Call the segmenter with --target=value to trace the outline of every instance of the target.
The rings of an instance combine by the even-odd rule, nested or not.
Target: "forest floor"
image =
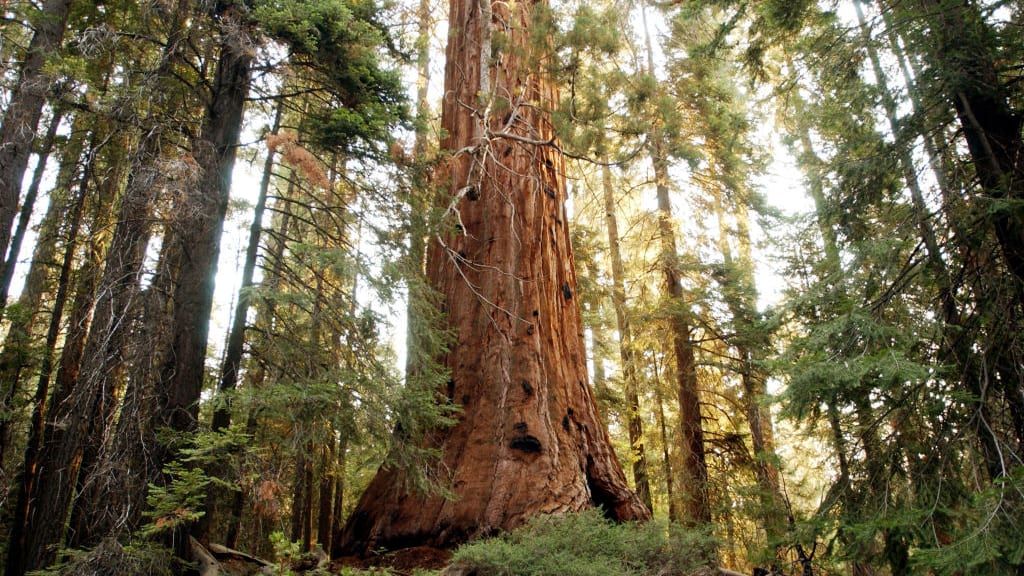
[[[449,563],[453,555],[452,551],[426,546],[421,546],[391,552],[367,558],[351,557],[345,557],[335,560],[332,564],[332,568],[353,568],[365,570],[377,568],[385,568],[398,575],[411,573],[418,570],[440,570],[445,568]]]

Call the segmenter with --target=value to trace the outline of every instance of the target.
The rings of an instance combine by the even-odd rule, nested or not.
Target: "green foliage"
[[[142,529],[141,534],[148,537],[172,532],[183,526],[189,525],[203,516],[204,502],[207,488],[211,481],[201,468],[187,466],[175,460],[163,469],[167,482],[159,485],[151,484],[147,496],[147,509],[144,514],[150,520]]]
[[[275,531],[270,534],[270,541],[273,549],[274,557],[277,563],[274,569],[275,576],[294,576],[294,572],[290,569],[290,565],[302,556],[302,541],[291,541],[280,531]]]
[[[608,520],[597,509],[561,516],[541,516],[529,520],[526,525],[507,534],[463,546],[454,555],[452,563],[482,576],[633,576],[667,574],[695,574],[708,567],[700,558],[708,558],[714,542],[705,534],[654,521],[643,524],[617,524]]]
[[[254,19],[265,33],[288,46],[292,52],[291,63],[299,69],[312,71],[320,88],[328,92],[333,100],[329,106],[308,109],[302,120],[310,137],[319,145],[355,156],[380,156],[386,152],[394,128],[410,118],[399,70],[386,64],[391,41],[387,29],[379,20],[385,9],[374,0],[258,0],[252,12]]]
[[[1024,544],[1020,537],[1020,519],[1024,513],[1020,500],[1012,495],[1024,491],[1024,466],[1018,466],[1012,473],[999,479],[988,488],[973,495],[970,504],[959,512],[960,518],[953,543],[947,546],[924,547],[913,554],[911,561],[915,569],[940,575],[971,574],[986,576],[1012,573],[1024,560]]]

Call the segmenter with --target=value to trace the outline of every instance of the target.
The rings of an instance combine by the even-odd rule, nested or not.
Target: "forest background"
[[[531,49],[542,53],[536,68],[561,90],[551,116],[566,163],[570,224],[590,383],[631,486],[654,515],[712,536],[718,562],[732,568],[852,574],[1011,574],[1024,570],[1024,360],[1020,324],[1024,306],[1023,4],[1008,0],[692,1],[667,3],[529,3]],[[423,267],[425,246],[458,225],[458,212],[434,178],[453,152],[440,150],[439,114],[447,6],[361,0],[47,1],[2,3],[3,125],[0,137],[0,241],[4,339],[0,355],[2,505],[7,575],[51,566],[60,548],[93,550],[111,538],[184,547],[183,533],[219,534],[227,545],[271,556],[289,540],[337,552],[345,520],[382,462],[408,470],[418,491],[449,490],[424,435],[459,418],[458,408],[436,397],[450,381],[437,360],[451,343]],[[492,37],[493,55],[521,49]]]

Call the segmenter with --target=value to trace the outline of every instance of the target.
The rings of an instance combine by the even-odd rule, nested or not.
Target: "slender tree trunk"
[[[990,40],[992,32],[974,4],[965,0],[953,2],[936,0],[919,0],[935,43],[929,57],[933,65],[944,77],[946,94],[956,111],[980,185],[992,208],[988,209],[1008,269],[1017,278],[1019,299],[1024,296],[1024,235],[1024,216],[1020,207],[1013,205],[1024,199],[1024,143],[1021,138],[1024,115],[1013,107],[1007,91],[998,75],[1000,68]]]
[[[78,377],[93,311],[97,285],[99,281],[109,240],[106,232],[111,226],[111,209],[115,205],[128,168],[127,161],[120,152],[129,149],[123,141],[112,147],[107,136],[104,147],[110,153],[104,162],[107,169],[97,183],[97,192],[92,202],[90,221],[90,242],[85,251],[84,263],[78,273],[74,299],[69,315],[67,333],[65,337],[55,378],[53,395],[49,406],[57,406],[65,400]]]
[[[218,396],[213,415],[211,428],[213,432],[223,431],[230,426],[231,416],[232,393],[237,387],[244,350],[246,325],[252,298],[253,281],[263,228],[263,220],[275,162],[275,150],[268,149],[255,208],[243,265],[241,282],[238,292],[231,325],[227,338],[218,389]],[[209,526],[217,515],[218,507],[228,494],[220,485],[213,485],[207,497],[206,512],[193,531],[193,535],[201,542],[207,541]],[[271,132],[276,134],[280,126],[284,105],[282,100],[277,106]],[[214,463],[208,473],[212,476],[220,476],[226,472]]]
[[[62,264],[54,298],[54,306],[51,314],[37,388],[33,401],[33,412],[14,515],[11,524],[7,559],[6,576],[19,576],[26,571],[26,561],[31,559],[24,554],[33,523],[34,501],[38,494],[37,486],[39,453],[43,432],[50,378],[52,373],[54,349],[58,340],[76,250],[79,230],[93,163],[90,159],[86,172],[83,176],[76,199],[68,215],[69,221]],[[96,151],[93,147],[91,156],[95,156]]]
[[[292,498],[290,532],[290,541],[295,542],[302,540],[303,530],[303,509],[304,495],[308,492],[305,482],[306,476],[305,472],[306,466],[306,460],[304,451],[300,450],[295,457],[294,477]]]
[[[290,179],[282,208],[272,220],[271,231],[277,230],[277,234],[270,234],[271,243],[265,260],[270,263],[263,280],[264,284],[272,290],[276,289],[280,281],[286,243],[292,223],[288,201],[294,193],[294,179]],[[243,491],[236,491],[231,507],[225,543],[230,548],[235,548],[240,533],[245,501]],[[256,435],[258,423],[258,405],[253,395],[253,405],[249,408],[246,424],[246,435],[251,438]],[[254,391],[261,388],[266,376],[265,368],[259,365],[246,385]],[[272,301],[266,307],[258,308],[258,322],[262,317],[262,322],[268,326],[273,322],[274,312]]]
[[[225,546],[233,549],[237,548],[245,506],[245,493],[241,490],[234,490],[233,496],[224,539]],[[257,411],[255,407],[250,407],[247,417],[246,426],[246,435],[251,438],[256,434],[258,424]],[[256,388],[262,381],[262,376],[252,378],[251,382]],[[258,541],[252,545],[255,549],[259,545]],[[262,374],[262,368],[258,371]]]
[[[0,417],[0,462],[4,461],[9,445],[9,423],[11,403],[17,392],[22,374],[29,368],[33,335],[37,330],[41,308],[46,294],[52,290],[52,280],[51,269],[57,258],[58,241],[62,224],[69,221],[67,211],[84,146],[84,130],[74,131],[62,153],[61,166],[58,172],[56,185],[51,192],[49,205],[41,223],[31,264],[25,279],[24,288],[18,300],[18,314],[10,318],[10,323],[0,356],[0,382],[3,387],[0,409],[3,413]]]
[[[708,471],[706,461],[694,347],[690,339],[690,329],[686,302],[678,274],[678,256],[669,189],[668,163],[659,127],[656,122],[650,134],[650,155],[654,171],[657,197],[659,233],[661,247],[660,264],[664,278],[666,300],[672,308],[670,320],[676,369],[680,424],[679,429],[679,441],[684,463],[680,471],[680,483],[686,490],[683,496],[683,521],[694,526],[708,526],[711,522],[711,514]],[[648,74],[653,77],[653,53],[644,10]]]
[[[0,126],[0,254],[6,255],[10,244],[14,220],[17,214],[22,182],[27,166],[38,126],[51,84],[45,69],[46,61],[60,49],[72,0],[46,0],[34,25],[34,32]],[[0,277],[5,274],[0,269]]]
[[[861,0],[854,0],[853,3],[881,96],[881,102],[887,118],[891,132],[896,140],[900,164],[905,182],[910,193],[918,228],[926,248],[929,266],[933,274],[937,275],[943,290],[949,290],[951,284],[946,266],[939,249],[939,245],[930,221],[931,217],[920,186],[909,143],[905,142],[902,136],[898,118],[897,103],[889,89],[888,82],[863,11]],[[952,302],[952,295],[943,298],[943,301]]]
[[[998,447],[999,440],[991,429],[988,408],[984,405],[983,386],[976,380],[983,377],[981,371],[972,367],[985,360],[970,350],[970,341],[960,333],[964,330],[960,308],[956,300],[953,281],[939,249],[938,242],[930,220],[930,215],[917,179],[910,152],[906,146],[900,146],[900,159],[911,198],[920,234],[925,245],[928,269],[934,278],[939,292],[939,313],[948,327],[943,343],[943,358],[952,358],[960,373],[961,379],[977,398],[978,413],[982,420],[978,428],[978,432],[990,475],[994,478],[1005,473]],[[899,126],[897,118],[897,104],[889,89],[879,55],[872,42],[870,30],[863,11],[861,0],[854,0],[854,6],[881,94],[881,100],[891,128],[899,143]],[[1024,156],[1017,159],[1019,178],[1024,176]],[[1000,236],[1000,242],[1006,251],[1005,239]],[[1017,155],[1024,154],[1024,148],[1019,148]],[[970,132],[965,132],[970,145]],[[1020,131],[1018,123],[1017,137],[1019,142]],[[999,225],[997,220],[996,229],[999,237]],[[1006,182],[1006,186],[1012,186],[1012,182]]]
[[[752,267],[747,207],[740,202],[732,210],[736,218],[736,234],[740,252],[739,258],[734,258],[730,245],[722,190],[715,190],[715,205],[719,226],[719,247],[724,263],[723,280],[729,285],[725,291],[725,300],[732,316],[737,336],[733,342],[741,362],[740,375],[743,391],[742,399],[750,432],[754,458],[754,471],[758,482],[762,525],[773,553],[773,570],[778,570],[782,555],[781,548],[785,531],[785,520],[783,514],[783,497],[779,481],[778,457],[775,452],[773,428],[770,412],[764,403],[767,396],[766,385],[767,375],[757,365],[768,355],[770,344],[756,325],[756,289]]]
[[[263,169],[259,192],[249,233],[249,237],[243,266],[241,283],[238,294],[231,327],[228,337],[218,390],[221,396],[213,415],[212,430],[215,432],[223,430],[230,426],[231,410],[229,393],[236,388],[244,348],[246,322],[251,302],[251,292],[263,225],[262,223],[275,162],[275,150],[268,150]],[[271,133],[276,134],[280,127],[284,103],[278,103]]]
[[[334,493],[337,474],[336,467],[335,444],[332,431],[332,435],[322,448],[322,460],[319,490],[317,528],[317,542],[324,551],[329,551],[332,540],[332,532],[334,524]]]
[[[661,390],[661,381],[658,372],[658,364],[655,358],[653,365],[655,372],[654,376],[656,400],[658,411],[658,423],[660,431],[662,447],[662,458],[666,481],[666,492],[668,504],[669,521],[674,522],[680,521],[674,484],[674,476],[671,464],[670,453],[670,438],[668,433],[664,408],[664,400]]]
[[[628,414],[628,430],[633,462],[632,466],[637,495],[649,509],[653,509],[644,443],[637,382],[637,371],[634,357],[632,329],[627,309],[624,284],[625,270],[621,254],[611,170],[607,163],[602,168],[603,195],[605,210],[605,218],[612,269],[612,299],[616,317],[616,324],[620,336],[619,345],[623,376],[623,386]]]
[[[429,171],[433,168],[427,157],[429,132],[430,110],[428,99],[428,90],[430,79],[430,42],[433,30],[433,19],[431,13],[431,0],[420,0],[418,11],[418,26],[416,43],[417,57],[417,96],[413,183],[408,200],[409,218],[409,239],[406,320],[406,356],[405,377],[407,386],[417,386],[428,365],[434,361],[436,352],[428,347],[429,338],[423,337],[426,332],[435,329],[429,316],[429,309],[432,305],[432,295],[424,276],[431,188]]]
[[[313,461],[311,457],[315,452],[312,441],[306,444],[306,450],[302,459],[303,463],[302,472],[303,477],[301,482],[303,487],[301,505],[301,534],[302,548],[303,552],[310,551],[312,544],[313,514],[314,485]]]
[[[542,1],[508,4],[474,0],[452,0],[442,125],[447,136],[441,146],[455,153],[449,163],[450,214],[457,227],[430,243],[427,275],[441,297],[456,339],[443,361],[450,371],[447,397],[465,408],[455,426],[429,434],[425,442],[441,450],[444,469],[449,471],[456,499],[406,492],[406,471],[383,466],[366,491],[340,537],[338,553],[360,553],[379,548],[420,544],[451,545],[479,535],[516,527],[532,515],[601,506],[610,517],[623,520],[648,518],[648,511],[630,490],[597,413],[587,377],[575,275],[565,210],[564,160],[554,145],[554,129],[545,110],[558,100],[554,87],[519,49],[529,50],[533,10],[546,7]],[[498,26],[515,50],[499,50],[492,58],[491,27]]]
[[[948,147],[933,130],[924,130],[922,136],[930,167],[934,174],[945,205],[954,202],[960,202],[962,199],[955,196],[954,187],[955,177],[949,156],[944,148]],[[892,16],[888,8],[882,6],[882,13],[886,28],[886,36],[890,50],[897,59],[914,114],[923,116],[926,111],[915,76],[911,69],[912,65],[906,52],[901,45],[899,36],[894,28]],[[941,127],[948,123],[944,119],[936,123]],[[939,114],[944,115],[948,112],[943,106]],[[950,224],[955,225],[956,218],[950,218]]]
[[[337,471],[333,504],[333,517],[338,523],[344,518],[346,466],[347,448],[347,437],[342,433],[338,438],[336,467]],[[340,550],[335,550],[335,543],[338,542],[337,534],[341,531],[336,527],[333,531],[331,545],[329,552],[332,557],[340,556]]]
[[[695,352],[690,337],[690,327],[686,311],[682,309],[686,306],[678,274],[677,247],[668,188],[667,162],[663,156],[660,143],[656,140],[652,150],[652,158],[654,162],[658,204],[662,267],[667,301],[674,308],[670,320],[673,343],[673,351],[677,366],[677,384],[680,415],[680,445],[683,455],[683,466],[681,470],[681,484],[687,487],[684,495],[684,522],[699,526],[711,524],[711,513],[708,486],[708,471],[705,457],[701,409],[697,381]]]
[[[48,159],[53,147],[57,131],[63,118],[62,112],[58,108],[53,114],[46,134],[43,139],[38,152],[38,160],[20,212],[17,226],[11,239],[7,258],[0,268],[0,313],[5,309],[18,258],[33,212],[47,164]]]

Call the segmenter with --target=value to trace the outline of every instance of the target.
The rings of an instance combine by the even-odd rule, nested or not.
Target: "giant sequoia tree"
[[[444,359],[451,376],[445,394],[464,409],[457,425],[428,434],[427,442],[444,450],[442,460],[456,498],[410,492],[409,472],[386,466],[379,471],[350,518],[335,551],[347,553],[420,544],[444,545],[516,526],[535,513],[574,511],[600,505],[610,517],[621,520],[645,519],[650,513],[629,489],[597,411],[587,380],[580,315],[575,296],[576,283],[565,208],[564,165],[547,111],[556,100],[556,88],[544,75],[546,51],[535,43],[532,27],[540,25],[544,2],[498,3],[452,0],[442,121],[447,136],[441,145],[452,154],[447,169],[452,227],[432,241],[428,255],[428,274],[432,285],[441,295],[448,322],[457,337]]]

